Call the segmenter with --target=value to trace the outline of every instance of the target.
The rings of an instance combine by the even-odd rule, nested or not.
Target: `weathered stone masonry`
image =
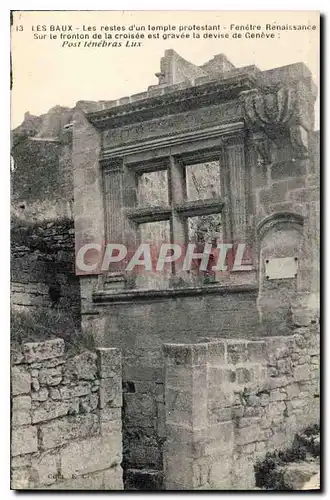
[[[54,221],[42,221],[31,223],[27,223],[17,218],[11,227],[11,304],[14,310],[33,311],[39,308],[56,307],[61,310],[70,311],[70,315],[75,316],[78,324],[80,323],[80,297],[79,282],[75,273],[74,258],[74,228],[73,221],[69,219],[61,219]]]
[[[256,340],[217,340],[198,344],[168,344],[164,346],[166,363],[165,373],[166,442],[164,450],[164,466],[165,488],[171,490],[204,489],[253,489],[255,485],[254,468],[257,459],[265,456],[266,452],[287,448],[295,433],[319,421],[319,328],[300,327],[294,335],[284,337],[260,338]]]
[[[64,342],[61,338],[47,341],[23,344],[21,352],[13,352],[11,380],[11,488],[16,489],[103,489],[119,490],[123,488],[121,463],[122,457],[121,408],[122,404],[121,353],[116,349],[99,349],[94,353],[88,351],[70,358],[64,355]]]
[[[56,106],[40,118],[26,114],[23,124],[13,132],[13,210],[19,220],[33,221],[32,241],[45,241],[44,249],[13,239],[13,306],[27,308],[53,305],[48,286],[61,284],[60,304],[74,308],[81,295],[81,322],[83,334],[92,334],[98,346],[121,349],[123,390],[123,462],[126,489],[196,488],[205,489],[253,486],[252,466],[256,458],[292,439],[296,429],[318,421],[317,331],[319,308],[319,134],[313,130],[316,91],[309,69],[301,63],[263,71],[253,65],[238,69],[222,54],[197,67],[169,49],[161,61],[158,85],[151,85],[147,91],[114,101],[78,102],[73,110]],[[13,394],[13,444],[32,443],[33,450],[13,458],[13,484],[31,487],[46,484],[45,470],[56,468],[60,479],[45,486],[69,488],[118,488],[120,470],[107,462],[84,477],[74,455],[82,442],[82,456],[96,443],[101,456],[108,445],[102,436],[102,396],[95,408],[97,391],[57,400],[50,395],[59,387],[68,392],[67,379],[58,380],[59,372],[72,365],[61,355],[41,361],[32,378],[32,364],[22,356],[14,367],[13,382],[23,373],[23,391]],[[72,230],[64,222],[74,220],[76,251],[84,243],[116,242],[135,248],[144,238],[163,239],[185,245],[195,218],[216,217],[221,223],[220,234],[225,242],[246,242],[252,250],[247,271],[223,274],[209,283],[174,266],[169,276],[136,277],[119,266],[104,275],[71,276],[74,257]],[[45,450],[43,433],[35,430],[47,425],[56,429],[48,435],[70,437],[70,441]],[[51,420],[32,422],[38,406],[63,408],[58,415],[50,410]],[[70,385],[78,392],[96,383],[75,376]],[[276,263],[289,262],[289,268],[277,275]],[[95,371],[95,356],[85,355],[90,361],[97,381],[103,377]],[[76,465],[80,471],[77,479],[66,477]],[[74,438],[79,429],[97,434]],[[38,401],[31,396],[40,392],[43,398],[48,390],[47,401]],[[110,413],[118,424],[119,407],[114,406]],[[202,173],[207,165],[212,165],[212,175]],[[42,374],[44,370],[54,370],[46,380]],[[86,414],[85,398],[93,402]],[[164,348],[163,344],[189,344]],[[79,357],[69,361],[81,365]]]
[[[80,277],[83,332],[92,333],[99,345],[120,347],[123,351],[124,415],[125,469],[130,478],[138,471],[147,475],[157,470],[162,476],[164,437],[157,423],[159,415],[164,420],[163,401],[158,394],[162,387],[164,362],[161,349],[164,343],[194,343],[206,336],[249,339],[256,336],[291,335],[296,315],[304,316],[306,326],[319,319],[318,229],[319,195],[318,135],[313,131],[316,90],[309,70],[302,62],[262,72],[255,65],[237,69],[222,55],[194,70],[172,51],[165,51],[159,83],[145,92],[110,102],[78,102],[74,113],[73,141],[74,203],[76,243],[78,248],[86,242],[120,242],[134,249],[142,239],[144,224],[169,220],[171,242],[187,244],[187,227],[192,216],[214,213],[221,215],[224,242],[245,242],[252,250],[248,270],[223,276],[210,284],[194,281],[174,265],[173,274],[158,290],[117,268],[104,275],[85,275]],[[220,191],[211,199],[190,199],[186,181],[189,167],[208,162],[219,162]],[[156,171],[167,172],[169,203],[142,204],[139,195],[140,174]],[[270,268],[289,261],[290,269],[277,276],[270,273]],[[139,432],[130,432],[138,420]]]

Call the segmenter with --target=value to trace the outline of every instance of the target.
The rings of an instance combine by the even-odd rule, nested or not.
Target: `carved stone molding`
[[[260,89],[254,89],[241,92],[240,97],[246,123],[252,132],[253,140],[257,153],[261,156],[264,162],[269,162],[269,148],[270,144],[269,140],[276,142],[281,141],[285,138],[289,139],[295,156],[299,158],[306,156],[308,149],[308,135],[307,131],[311,125],[306,116],[310,110],[310,102],[308,92],[299,81],[295,86]]]
[[[290,212],[276,212],[266,217],[258,223],[256,230],[259,243],[268,231],[274,228],[284,224],[291,224],[301,229],[304,223],[304,218],[301,214]]]

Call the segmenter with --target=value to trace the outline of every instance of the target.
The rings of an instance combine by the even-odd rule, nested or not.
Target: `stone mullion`
[[[170,156],[169,159],[169,198],[172,208],[172,212],[170,220],[171,236],[171,243],[180,245],[183,251],[184,252],[187,241],[188,233],[187,219],[180,216],[175,207],[183,203],[186,199],[186,186],[184,166],[177,161],[174,157]],[[172,270],[173,274],[177,277],[182,276],[182,260],[178,260],[173,263]]]

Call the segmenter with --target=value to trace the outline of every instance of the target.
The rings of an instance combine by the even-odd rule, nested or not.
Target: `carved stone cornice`
[[[246,124],[251,130],[254,144],[258,153],[265,162],[269,162],[269,140],[276,142],[283,141],[284,138],[288,138],[293,149],[294,153],[297,157],[305,157],[308,151],[308,130],[312,129],[313,124],[311,123],[313,114],[311,109],[312,97],[302,81],[298,81],[290,86],[261,89],[255,89],[244,91],[240,94],[240,98]]]
[[[192,131],[188,131],[181,133],[166,135],[130,144],[130,143],[105,149],[102,155],[102,162],[105,163],[110,159],[121,158],[125,156],[148,151],[153,151],[162,148],[175,148],[175,147],[183,144],[196,142],[221,137],[224,141],[226,137],[241,132],[244,128],[244,121],[236,121],[232,123],[219,124],[215,126]]]
[[[165,93],[161,96],[149,97],[125,104],[100,111],[89,113],[86,115],[89,121],[97,128],[101,130],[120,127],[153,119],[167,115],[174,114],[206,106],[212,105],[216,102],[220,102],[237,98],[241,91],[253,88],[256,83],[256,78],[255,74],[242,71],[243,72],[218,80],[209,82],[201,85],[188,87],[177,91]]]

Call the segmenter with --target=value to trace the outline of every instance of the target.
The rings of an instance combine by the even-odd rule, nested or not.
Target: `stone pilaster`
[[[166,443],[164,453],[165,489],[172,490],[197,489],[198,485],[196,469],[198,469],[199,459],[203,458],[205,443],[207,436],[207,366],[206,362],[207,346],[203,343],[194,345],[174,344],[164,344],[165,362],[165,402],[166,424]]]

